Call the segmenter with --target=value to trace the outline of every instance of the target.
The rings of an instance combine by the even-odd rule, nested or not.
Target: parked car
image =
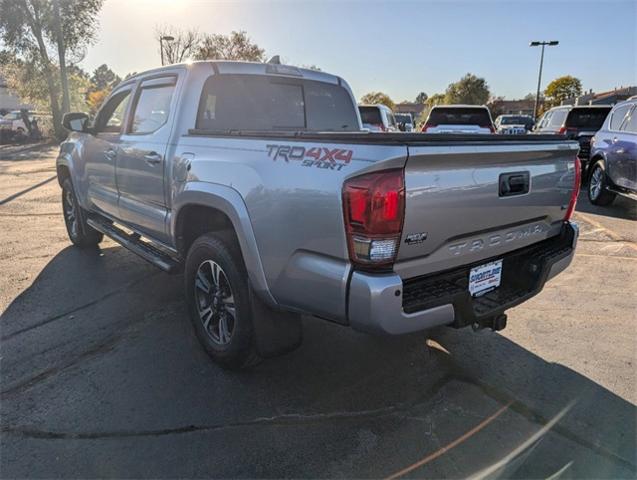
[[[633,97],[627,101],[616,104],[606,118],[601,128],[592,138],[590,144],[590,171],[588,189],[588,195],[591,203],[598,205],[610,205],[618,194],[637,200],[637,97]]]
[[[533,128],[534,124],[533,117],[526,115],[518,115],[504,114],[497,117],[494,124],[497,134],[525,134]]]
[[[485,106],[465,105],[440,105],[432,108],[422,129],[422,132],[431,133],[467,133],[488,134],[495,133],[495,130],[489,109]]]
[[[583,179],[589,178],[589,170],[590,140],[596,132],[600,129],[612,107],[608,105],[590,106],[577,106],[567,105],[552,108],[543,114],[532,133],[545,134],[554,134],[565,135],[570,139],[578,141],[580,147],[578,155],[582,163]]]
[[[29,131],[23,117],[22,112],[18,110],[15,110],[10,112],[3,116],[0,120],[0,129],[7,130],[11,131],[14,135],[27,135]],[[33,120],[33,116],[31,113],[27,113],[28,120],[31,121]]]
[[[391,109],[385,105],[380,104],[376,105],[361,105],[358,107],[360,114],[363,128],[367,129],[372,132],[398,132],[399,130],[397,122]]]
[[[277,64],[209,61],[163,67],[130,77],[113,90],[91,124],[86,113],[67,113],[63,125],[72,132],[61,146],[56,165],[62,193],[62,210],[69,238],[76,246],[94,248],[106,235],[166,272],[183,272],[186,305],[197,337],[210,355],[224,367],[239,368],[300,345],[302,312],[367,332],[396,335],[442,326],[503,329],[506,324],[505,311],[540,292],[545,282],[567,268],[574,254],[578,228],[570,222],[579,189],[577,144],[555,136],[524,139],[482,135],[433,135],[425,143],[421,134],[363,132],[354,97],[344,79],[326,73]]]
[[[398,127],[400,131],[408,132],[412,132],[414,129],[414,122],[411,113],[395,113],[394,116],[397,122]]]

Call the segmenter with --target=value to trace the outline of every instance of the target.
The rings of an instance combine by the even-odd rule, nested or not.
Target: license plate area
[[[477,297],[483,295],[499,287],[501,283],[503,259],[500,259],[472,268],[469,273],[469,278],[468,289],[472,297]]]

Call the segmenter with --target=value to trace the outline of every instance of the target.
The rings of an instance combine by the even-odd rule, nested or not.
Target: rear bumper
[[[348,317],[350,325],[357,330],[373,333],[400,334],[423,330],[442,325],[461,327],[486,320],[502,313],[506,310],[525,301],[540,292],[547,281],[568,267],[574,255],[579,231],[577,225],[567,221],[559,235],[498,257],[504,259],[501,287],[480,297],[472,298],[467,289],[469,271],[474,264],[431,275],[403,280],[394,273],[381,275],[355,271],[352,275],[349,288]],[[483,259],[478,264],[487,263],[494,259]]]

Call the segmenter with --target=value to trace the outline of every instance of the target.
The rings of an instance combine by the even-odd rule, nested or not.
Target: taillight
[[[571,195],[568,207],[565,214],[564,221],[570,220],[572,216],[575,209],[578,197],[580,192],[581,178],[581,163],[579,158],[575,156],[574,168],[575,172],[575,181]]]
[[[570,134],[568,133],[573,134],[577,132],[577,129],[564,126],[563,126],[558,130],[558,134],[563,135]]]
[[[426,132],[428,128],[433,128],[438,126],[430,123],[426,123],[423,127],[421,131],[424,132]]]
[[[489,128],[491,133],[494,134],[496,133],[496,131],[493,125],[492,124],[487,127]]]
[[[348,179],[343,184],[343,202],[345,225],[348,242],[350,260],[357,265],[367,266],[392,264],[395,260],[402,231],[405,204],[404,181],[404,173],[402,169],[396,169],[370,173]]]

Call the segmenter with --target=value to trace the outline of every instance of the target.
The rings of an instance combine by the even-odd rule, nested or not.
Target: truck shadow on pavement
[[[609,478],[636,476],[636,406],[569,368],[546,361],[500,334],[440,329],[425,335],[376,338],[312,318],[304,319],[304,343],[298,350],[241,373],[228,373],[211,362],[196,341],[183,306],[182,277],[164,275],[118,246],[85,252],[69,247],[58,253],[0,317],[2,452],[0,468],[3,477],[397,477],[401,476],[434,477],[548,477]]]

